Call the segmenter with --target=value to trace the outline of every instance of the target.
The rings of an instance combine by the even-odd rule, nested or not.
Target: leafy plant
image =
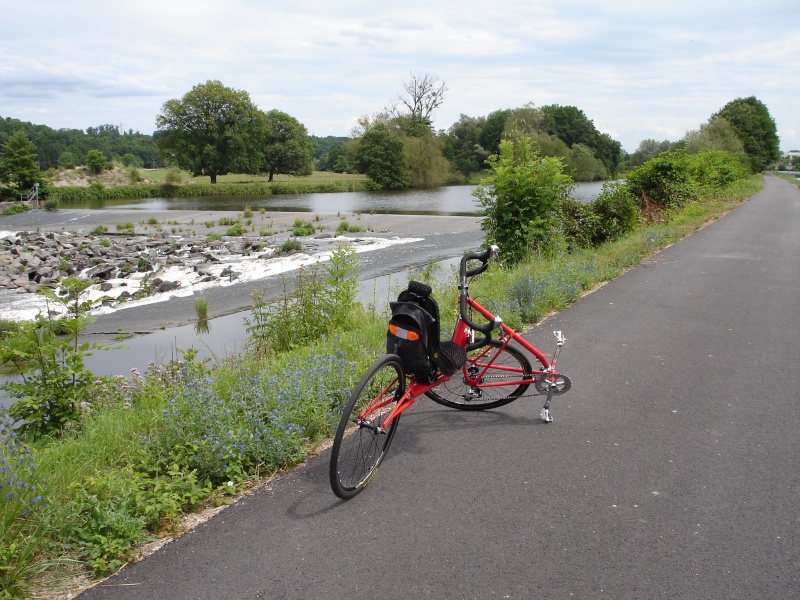
[[[37,522],[35,513],[41,504],[41,496],[33,458],[29,447],[24,444],[14,426],[13,420],[4,408],[0,406],[0,598],[24,597],[31,579],[42,567],[36,563],[37,554],[42,542],[43,529]]]
[[[352,308],[357,289],[357,270],[355,250],[340,244],[333,253],[329,264],[323,269],[318,266],[300,269],[296,276],[294,294],[290,293],[287,279],[285,277],[283,295],[275,302],[269,304],[258,290],[253,295],[252,319],[245,319],[251,348],[261,353],[271,350],[282,352],[311,343],[345,326]]]
[[[290,238],[283,242],[276,250],[275,255],[282,255],[289,254],[302,251],[302,243],[295,239]]]
[[[40,293],[66,310],[66,316],[56,319],[51,316],[38,318],[35,322],[20,323],[15,335],[4,334],[0,341],[0,362],[21,375],[22,381],[11,381],[0,386],[17,400],[9,409],[9,414],[20,423],[19,430],[34,437],[56,433],[79,418],[79,403],[89,399],[89,390],[95,379],[83,363],[91,347],[89,344],[79,344],[79,333],[91,319],[87,314],[93,302],[81,298],[91,281],[69,276],[60,283],[65,296],[59,296],[47,288],[41,288]]]
[[[226,235],[229,236],[239,236],[244,235],[245,231],[241,223],[237,222],[227,230]]]
[[[547,233],[553,229],[553,212],[558,201],[566,197],[571,183],[571,178],[563,173],[563,166],[560,159],[540,156],[529,137],[517,135],[500,143],[500,154],[490,156],[488,160],[492,172],[473,193],[484,211],[482,227],[487,234],[487,241],[498,244],[506,260],[512,263],[518,262],[531,251],[545,247],[549,241]]]

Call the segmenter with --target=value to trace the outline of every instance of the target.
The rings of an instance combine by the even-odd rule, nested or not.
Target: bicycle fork
[[[546,402],[540,412],[540,419],[546,423],[552,423],[553,419],[549,411],[550,404],[553,397],[557,390],[558,386],[555,375],[558,356],[566,340],[566,339],[560,330],[553,332],[557,342],[556,347],[550,366],[546,371],[548,375],[543,375],[548,381]]]

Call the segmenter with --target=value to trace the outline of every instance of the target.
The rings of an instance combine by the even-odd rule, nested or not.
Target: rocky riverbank
[[[61,281],[67,277],[80,277],[93,282],[86,295],[99,307],[116,308],[126,302],[166,295],[197,289],[234,283],[238,280],[259,278],[323,258],[332,251],[337,243],[346,243],[362,250],[370,246],[381,246],[401,241],[369,238],[337,238],[331,234],[323,234],[297,242],[289,252],[285,248],[285,244],[271,243],[269,238],[232,236],[209,240],[201,237],[179,237],[166,234],[143,236],[98,236],[69,232],[35,232],[24,231],[11,233],[0,239],[0,288],[22,294],[33,294],[46,285],[59,293]]]

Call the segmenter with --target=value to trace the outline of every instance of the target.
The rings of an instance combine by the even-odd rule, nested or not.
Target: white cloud
[[[677,139],[735,98],[754,95],[767,105],[779,128],[783,148],[800,147],[796,55],[800,26],[784,2],[733,0],[720,9],[718,3],[685,0],[638,2],[627,0],[478,3],[473,0],[393,3],[350,1],[323,3],[304,0],[278,6],[253,0],[111,3],[97,11],[97,3],[32,0],[4,7],[0,33],[0,115],[60,127],[84,128],[104,123],[123,123],[125,127],[151,132],[163,101],[184,95],[192,86],[212,78],[248,93],[261,108],[286,110],[318,135],[347,135],[359,115],[376,113],[397,95],[410,73],[431,72],[447,82],[449,91],[434,123],[446,130],[463,113],[476,117],[529,102],[578,106],[599,127],[632,151],[643,138]]]

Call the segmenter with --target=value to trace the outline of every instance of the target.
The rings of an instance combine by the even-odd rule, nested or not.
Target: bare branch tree
[[[397,100],[389,104],[385,109],[394,117],[400,116],[400,107],[404,106],[414,118],[428,119],[432,112],[442,104],[447,90],[446,83],[439,80],[438,76],[426,73],[422,75],[416,75],[412,73],[410,81],[402,82],[406,95],[399,94]]]

